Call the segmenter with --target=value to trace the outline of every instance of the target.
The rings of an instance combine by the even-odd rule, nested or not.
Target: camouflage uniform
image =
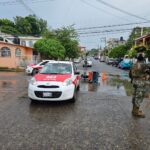
[[[132,82],[134,89],[134,91],[132,101],[133,105],[133,109],[132,111],[133,115],[141,117],[145,117],[146,116],[142,113],[143,112],[139,110],[140,106],[140,105],[143,101],[145,95],[146,89],[146,82],[148,78],[148,73],[147,75],[146,69],[148,68],[147,64],[146,64],[143,62],[136,62],[138,63],[134,64],[131,70]]]

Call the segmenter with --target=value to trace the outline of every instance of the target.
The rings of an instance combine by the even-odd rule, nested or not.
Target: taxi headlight
[[[33,77],[32,79],[31,77],[30,84],[35,85],[36,85],[37,82],[35,78]]]
[[[67,79],[63,82],[63,86],[67,86],[72,84],[72,79],[70,78],[68,79]]]

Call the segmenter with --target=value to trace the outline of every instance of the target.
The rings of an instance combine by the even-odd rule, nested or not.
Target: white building
[[[110,38],[107,42],[107,49],[111,49],[116,47],[120,45],[123,45],[127,42],[122,38],[124,37],[120,37],[120,39],[118,38]]]
[[[0,33],[0,41],[4,41],[7,42],[8,40],[9,44],[11,41],[12,43],[20,45],[29,47],[33,48],[35,42],[39,40],[40,39],[42,39],[42,37],[27,36],[15,36],[3,33]]]

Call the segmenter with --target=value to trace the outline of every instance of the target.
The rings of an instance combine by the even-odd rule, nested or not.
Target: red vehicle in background
[[[26,73],[29,74],[34,75],[39,72],[39,70],[43,68],[44,65],[53,60],[43,60],[43,61],[37,64],[32,64],[28,65],[26,69]]]

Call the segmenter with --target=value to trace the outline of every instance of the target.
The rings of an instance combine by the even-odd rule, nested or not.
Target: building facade
[[[150,47],[150,34],[145,34],[147,35],[144,35],[136,39],[135,40],[135,46],[141,46]]]
[[[16,68],[19,67],[26,67],[26,65],[30,63],[34,63],[33,60],[35,59],[33,53],[34,52],[33,48],[25,46],[23,46],[15,44],[4,42],[0,42],[0,67]],[[39,55],[38,57],[38,54],[36,59],[38,59]]]
[[[124,37],[120,37],[120,39],[118,38],[112,38],[108,39],[107,44],[107,49],[111,49],[116,47],[120,45],[123,45],[127,42],[122,38]]]
[[[27,64],[32,63],[36,63],[40,61],[40,55],[33,47],[35,42],[42,38],[41,37],[23,36],[15,36],[3,33],[1,33],[0,36],[0,67],[16,68],[17,67],[26,67]]]

